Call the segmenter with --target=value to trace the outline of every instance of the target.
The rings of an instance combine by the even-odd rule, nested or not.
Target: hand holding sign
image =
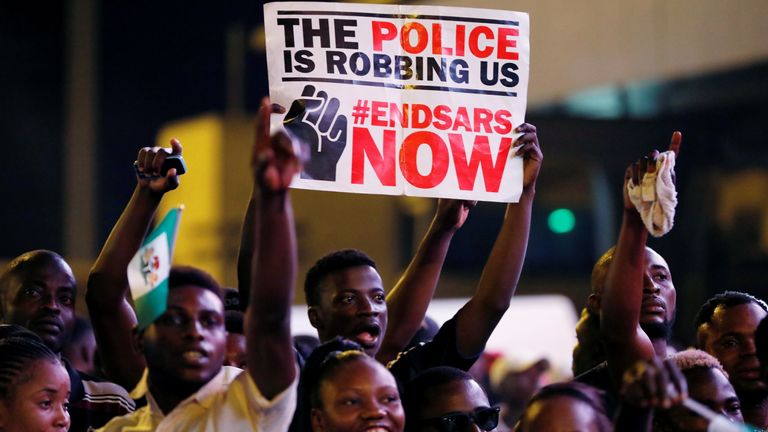
[[[315,96],[315,87],[311,85],[306,85],[300,98],[294,101],[284,119],[284,126],[292,135],[309,147],[308,154],[309,158],[303,166],[301,173],[301,178],[318,180],[335,181],[336,177],[336,166],[346,145],[347,139],[347,117],[338,113],[340,105],[338,98],[329,98],[326,92],[320,90]]]

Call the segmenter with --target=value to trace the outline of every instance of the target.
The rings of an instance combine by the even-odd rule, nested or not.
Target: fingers
[[[318,128],[321,133],[326,133],[329,131],[337,116],[338,111],[340,107],[340,103],[337,98],[333,98],[329,100],[326,108],[323,113],[321,118],[318,124]]]
[[[688,397],[687,388],[687,382],[683,374],[673,361],[670,359],[666,359],[663,363],[668,375],[670,384],[670,394],[671,404],[676,405],[682,403],[682,401]]]
[[[319,91],[316,96],[317,99],[307,99],[306,106],[307,113],[305,118],[307,122],[317,125],[328,104],[328,94],[324,91]],[[310,104],[310,101],[314,103]]]
[[[676,157],[679,156],[680,149],[682,138],[682,133],[679,131],[674,131],[672,135],[669,147],[669,150],[674,152]]]

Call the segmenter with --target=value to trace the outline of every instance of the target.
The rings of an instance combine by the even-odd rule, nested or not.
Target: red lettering
[[[442,31],[440,23],[433,23],[432,26],[433,39],[432,42],[432,53],[438,55],[452,55],[453,51],[451,48],[443,47],[442,44]]]
[[[396,186],[395,147],[395,142],[396,134],[395,130],[387,129],[383,131],[383,147],[381,153],[367,128],[353,127],[351,182],[353,184],[365,184],[365,159],[367,158],[374,170],[379,180],[383,186]]]
[[[398,105],[394,103],[390,103],[390,108],[389,112],[390,118],[389,127],[395,127],[395,118],[398,121],[400,126],[406,128],[408,127],[408,115],[409,109],[408,104],[404,104],[402,113],[399,109]]]
[[[486,191],[491,192],[498,192],[502,176],[505,168],[508,155],[513,140],[508,137],[502,137],[499,152],[494,163],[491,153],[488,137],[484,135],[476,135],[472,149],[469,162],[467,160],[462,136],[458,134],[448,134],[449,140],[460,190],[473,190],[477,176],[478,166],[481,169]]]
[[[374,51],[382,51],[382,42],[386,40],[394,40],[397,35],[397,31],[396,27],[393,23],[389,22],[372,21],[372,29],[373,45]]]
[[[387,127],[386,114],[387,103],[379,101],[372,101],[371,108],[371,125],[376,126]]]
[[[411,127],[415,129],[425,128],[429,126],[432,121],[432,114],[430,109],[427,105],[421,104],[414,104],[411,106],[412,110],[412,114]]]
[[[512,129],[512,123],[510,119],[512,115],[509,111],[505,110],[500,110],[495,113],[494,119],[497,124],[494,128],[494,132],[498,134],[503,135],[510,133]]]
[[[479,39],[482,34],[487,40],[493,40],[494,37],[493,32],[488,26],[479,26],[474,28],[470,31],[469,42],[469,47],[472,54],[479,58],[485,58],[489,56],[493,53],[493,47],[488,45],[481,49],[479,45]]]
[[[444,105],[437,105],[434,110],[434,117],[435,121],[432,126],[439,130],[447,130],[451,127],[452,123],[452,119],[449,115],[451,110],[448,106]]]
[[[474,126],[474,132],[481,132],[480,129],[483,128],[485,133],[492,133],[491,127],[490,123],[493,117],[493,114],[491,110],[484,108],[477,108],[473,110],[474,118],[473,122]]]
[[[517,41],[512,38],[519,35],[518,29],[512,28],[499,28],[498,39],[498,51],[497,55],[498,59],[509,60],[518,60],[519,54],[511,49],[517,47]]]
[[[404,139],[400,152],[400,168],[404,178],[411,184],[416,187],[424,189],[430,189],[440,184],[444,179],[447,173],[449,165],[449,154],[444,142],[437,134],[427,131],[419,131],[411,134]],[[418,150],[423,145],[429,145],[432,155],[432,164],[429,174],[423,175],[418,172],[417,159]]]
[[[401,30],[401,47],[407,52],[413,54],[417,54],[424,51],[429,41],[429,38],[427,30],[423,25],[417,22],[410,22],[403,26]],[[410,38],[411,31],[416,31],[417,39],[415,45],[412,45]]]
[[[456,42],[456,56],[464,56],[465,52],[465,25],[457,25],[455,30]]]
[[[453,126],[454,132],[460,128],[464,128],[464,131],[468,132],[472,131],[472,127],[469,120],[469,116],[466,107],[459,107],[456,113],[456,117]]]

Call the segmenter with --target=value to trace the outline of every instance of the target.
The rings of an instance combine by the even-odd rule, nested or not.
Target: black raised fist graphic
[[[300,174],[301,178],[328,181],[334,181],[336,177],[336,166],[346,145],[347,131],[347,117],[338,113],[340,106],[338,98],[330,98],[325,91],[319,91],[315,95],[315,86],[307,85],[303,90],[301,97],[293,102],[283,121],[286,130],[308,147],[307,155],[309,159],[304,163]]]

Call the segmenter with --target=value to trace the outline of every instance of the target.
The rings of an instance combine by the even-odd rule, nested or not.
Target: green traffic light
[[[557,234],[564,234],[572,231],[575,226],[575,215],[570,209],[560,208],[551,212],[548,217],[548,225],[551,231]]]

